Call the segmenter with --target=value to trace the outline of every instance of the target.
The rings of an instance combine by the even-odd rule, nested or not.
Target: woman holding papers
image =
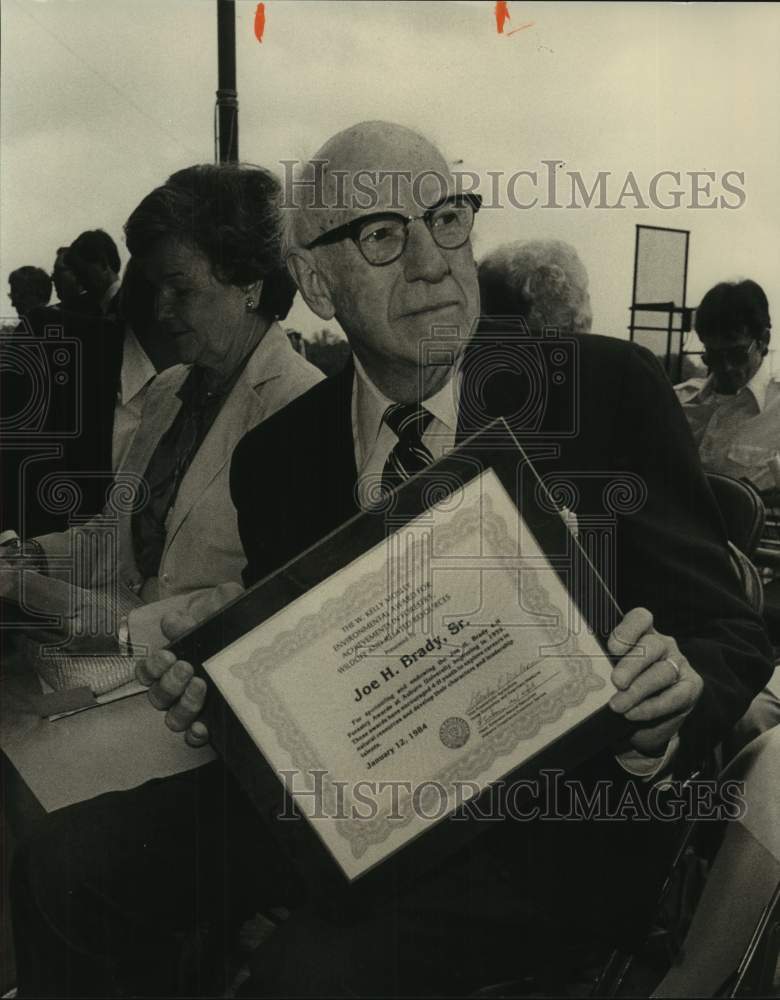
[[[193,592],[239,579],[245,562],[228,487],[229,462],[234,447],[243,434],[323,378],[320,373],[293,349],[278,321],[286,316],[296,292],[282,264],[278,181],[264,168],[240,165],[201,165],[181,170],[142,200],[125,225],[127,245],[157,289],[161,335],[173,338],[181,363],[162,373],[150,387],[139,429],[109,495],[103,514],[85,525],[35,539],[0,568],[4,592],[13,596],[22,576],[13,570],[26,565],[51,579],[53,599],[66,624],[53,634],[37,633],[35,639],[57,643],[64,651],[119,654],[161,644],[159,624],[163,614],[189,599]],[[111,670],[111,683],[132,678],[132,657],[124,656],[126,671]],[[68,684],[68,663],[60,657],[58,681]],[[70,584],[65,601],[55,579]],[[39,597],[46,586],[34,588]]]

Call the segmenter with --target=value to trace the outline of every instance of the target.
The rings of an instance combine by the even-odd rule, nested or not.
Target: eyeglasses
[[[751,353],[757,343],[754,339],[749,346],[737,346],[729,348],[719,349],[708,349],[703,352],[701,356],[705,365],[709,367],[720,365],[727,363],[733,366],[743,365],[749,362],[751,357]]]
[[[391,263],[400,257],[407,243],[409,225],[416,221],[423,221],[436,244],[443,249],[456,249],[465,244],[473,227],[474,217],[481,205],[481,196],[471,193],[463,195],[452,196],[418,216],[410,216],[393,212],[385,212],[366,215],[326,232],[305,245],[306,249],[334,243],[349,238],[354,242],[367,262],[375,266],[381,266]]]

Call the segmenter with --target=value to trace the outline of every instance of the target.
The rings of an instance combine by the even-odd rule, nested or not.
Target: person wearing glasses
[[[705,470],[747,480],[756,488],[768,506],[780,506],[780,376],[772,374],[768,359],[771,325],[768,301],[763,289],[751,279],[738,282],[721,282],[707,292],[696,311],[695,329],[705,349],[702,358],[708,370],[707,378],[692,378],[676,386],[675,390],[687,417]]]
[[[645,495],[616,516],[616,566],[600,566],[626,616],[616,615],[608,646],[616,661],[612,709],[644,724],[627,743],[607,748],[575,774],[589,795],[597,781],[611,783],[617,795],[672,769],[685,776],[744,710],[769,673],[768,646],[760,620],[744,602],[732,573],[720,520],[671,389],[649,352],[615,339],[576,335],[580,359],[550,352],[576,393],[538,393],[539,407],[529,407],[528,369],[512,362],[536,357],[526,326],[479,324],[479,291],[471,238],[478,199],[458,191],[444,158],[424,137],[400,125],[367,121],[334,136],[316,156],[328,164],[314,207],[293,207],[287,220],[287,263],[307,304],[321,319],[340,321],[354,353],[354,363],[302,395],[242,438],[232,458],[230,486],[247,563],[243,582],[251,586],[374,502],[496,415],[503,413],[534,450],[538,473],[579,477],[583,515],[603,513],[604,470],[642,482]],[[556,996],[569,974],[634,930],[663,873],[670,823],[494,822],[468,847],[351,908],[322,913],[305,894],[282,900],[293,913],[258,952],[240,996],[466,996],[481,986],[543,973]],[[238,911],[257,872],[267,879],[287,868],[283,823],[275,853],[246,843],[245,798],[229,794],[171,808],[173,778],[62,811],[24,853],[15,871],[12,900],[25,919],[15,936],[31,949],[57,938],[44,969],[58,996],[110,988],[114,995],[166,995],[180,970],[181,941],[220,919],[205,909],[206,890],[221,877],[220,905]],[[209,735],[199,718],[206,687],[190,665],[161,650],[138,673],[169,726],[200,746]],[[370,199],[343,202],[329,179],[377,177]],[[178,615],[162,622],[172,640],[198,616]],[[148,829],[164,814],[166,834],[150,842]],[[58,861],[74,839],[80,843],[79,857]],[[277,902],[258,892],[255,910]],[[229,953],[229,935],[210,936]],[[273,489],[258,470],[274,470]]]
[[[695,438],[703,469],[747,481],[756,489],[767,507],[780,509],[780,376],[771,374],[768,356],[771,328],[768,300],[762,288],[750,279],[737,282],[721,282],[706,292],[696,312],[695,329],[705,349],[702,358],[708,370],[707,378],[692,378],[674,387]],[[768,687],[759,693],[726,742],[724,748],[727,759],[759,735],[780,724],[780,670],[778,666]],[[764,569],[764,583],[776,578],[776,570]]]

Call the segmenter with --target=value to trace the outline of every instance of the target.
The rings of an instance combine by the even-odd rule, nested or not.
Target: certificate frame
[[[597,571],[574,538],[527,455],[502,417],[497,419],[393,493],[390,517],[387,506],[359,513],[254,586],[170,646],[177,657],[191,663],[208,688],[204,717],[213,745],[265,821],[269,822],[282,849],[288,854],[315,895],[331,904],[348,892],[352,898],[392,890],[399,880],[414,879],[496,824],[479,820],[482,803],[490,799],[490,807],[500,815],[509,788],[517,803],[517,785],[535,777],[542,768],[568,771],[637,728],[605,705],[541,749],[478,796],[435,823],[357,878],[348,878],[307,818],[290,819],[296,812],[294,799],[285,781],[266,759],[205,667],[206,661],[273,617],[386,540],[390,523],[393,534],[483,474],[492,471],[521,515],[520,520],[545,555],[610,662],[615,659],[603,650],[607,636],[621,616],[620,609]],[[610,610],[591,624],[588,612],[594,593],[598,595],[597,606]],[[563,578],[573,550],[578,552],[578,571]]]

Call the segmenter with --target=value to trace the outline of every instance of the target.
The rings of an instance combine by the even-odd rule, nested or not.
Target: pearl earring
[[[255,302],[252,296],[247,296],[245,302],[245,307],[247,312],[252,312],[255,308]]]

